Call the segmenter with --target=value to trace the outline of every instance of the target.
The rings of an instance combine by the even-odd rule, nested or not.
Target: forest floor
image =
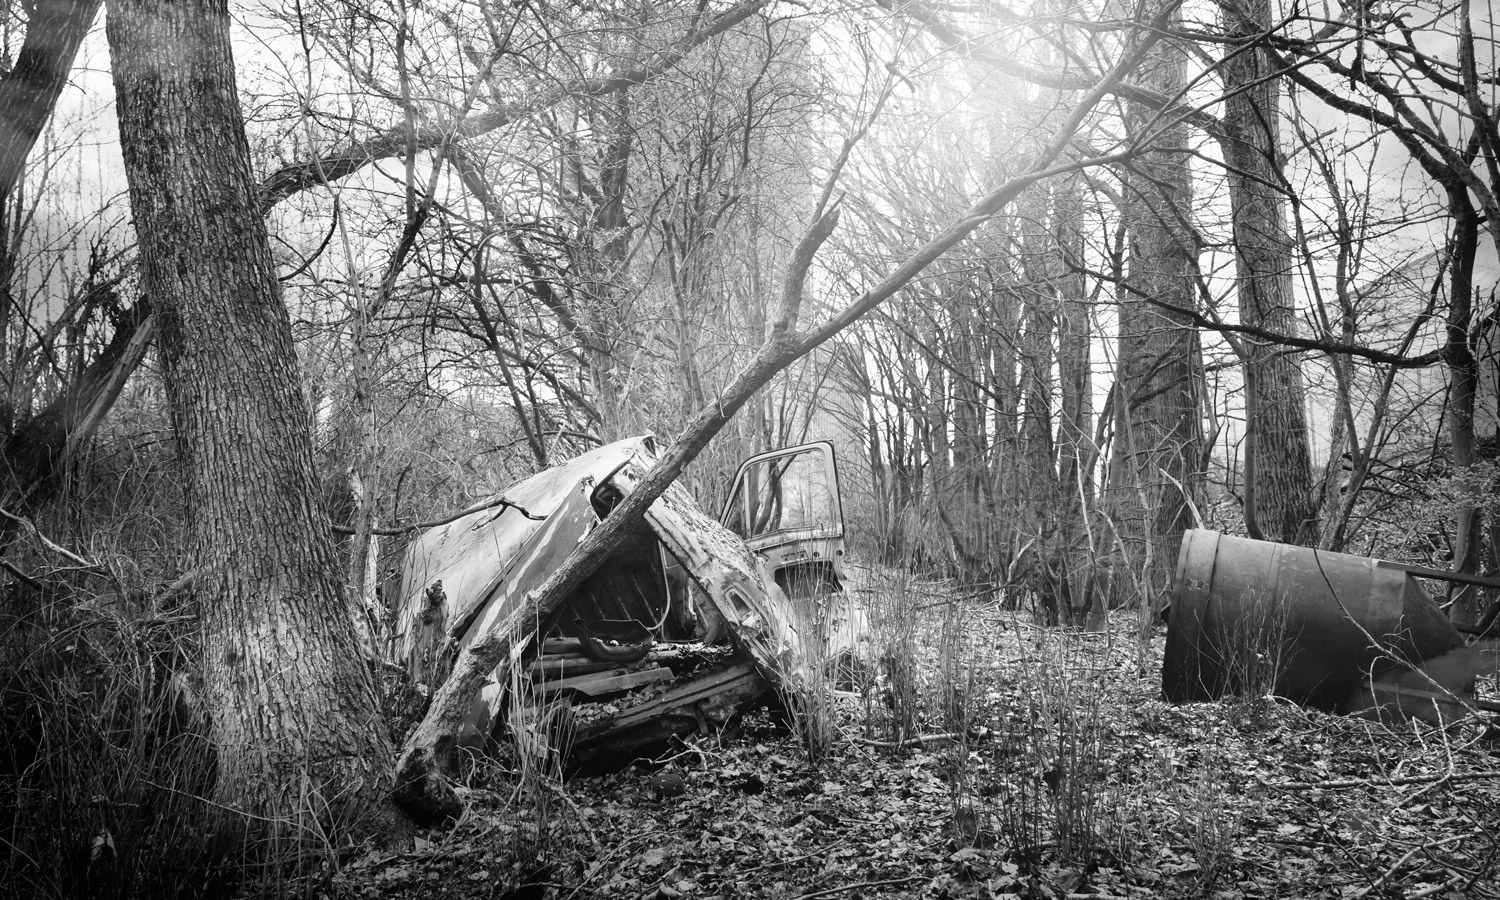
[[[327,887],[342,897],[570,898],[1085,898],[1201,897],[1220,898],[1500,897],[1500,734],[1471,719],[1442,728],[1418,722],[1388,724],[1306,710],[1268,698],[1173,706],[1159,699],[1164,627],[1140,644],[1134,614],[1120,614],[1106,635],[1040,628],[1027,616],[970,600],[962,606],[962,641],[953,641],[953,607],[933,585],[934,603],[905,604],[909,610],[947,609],[948,631],[938,622],[876,620],[886,646],[905,653],[907,666],[886,663],[864,691],[829,694],[838,735],[816,765],[797,736],[756,715],[734,733],[692,741],[655,765],[549,786],[518,776],[503,747],[499,759],[476,761],[463,820],[422,834],[414,853],[371,854],[348,864]],[[1498,687],[1489,675],[1480,693],[1493,699]],[[904,724],[916,741],[891,740]]]

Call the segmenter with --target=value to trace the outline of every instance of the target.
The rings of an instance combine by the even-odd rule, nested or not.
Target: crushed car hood
[[[628,495],[657,459],[652,439],[640,436],[601,447],[531,477],[503,492],[503,505],[481,509],[424,533],[407,551],[396,631],[396,652],[414,680],[436,687],[459,652],[479,637],[499,628],[531,629],[511,643],[519,657],[544,624],[515,622],[528,594],[538,588],[600,519],[594,505],[595,491],[606,483]],[[805,659],[787,598],[767,574],[764,562],[736,535],[704,512],[687,491],[674,483],[651,505],[644,523],[705,594],[757,668],[775,684],[805,680]]]

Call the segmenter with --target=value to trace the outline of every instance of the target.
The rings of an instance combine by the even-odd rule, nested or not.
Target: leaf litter
[[[1217,900],[1272,898],[1500,898],[1500,732],[1474,719],[1440,728],[1415,721],[1387,724],[1305,710],[1268,696],[1173,706],[1159,699],[1162,629],[1139,646],[1134,615],[1122,613],[1105,635],[1041,628],[1023,614],[969,601],[963,665],[936,658],[916,658],[914,672],[964,672],[964,697],[956,705],[951,678],[902,695],[918,709],[898,711],[876,664],[860,690],[834,694],[841,738],[820,765],[810,765],[793,732],[766,711],[618,773],[583,777],[544,787],[520,775],[508,745],[468,762],[468,808],[460,821],[424,833],[408,854],[367,853],[326,881],[323,896],[401,898],[694,898],[698,900],[852,898],[1211,898]],[[905,641],[917,654],[941,654],[941,641]],[[916,734],[891,733],[896,721],[915,722]],[[1492,674],[1479,690],[1492,699],[1498,689]]]

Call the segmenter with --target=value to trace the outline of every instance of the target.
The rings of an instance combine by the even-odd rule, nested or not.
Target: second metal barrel
[[[1184,537],[1176,568],[1162,678],[1164,697],[1173,702],[1208,700],[1245,690],[1245,680],[1261,663],[1269,667],[1276,693],[1293,701],[1331,711],[1342,711],[1372,675],[1445,654],[1463,645],[1464,639],[1406,571],[1369,558],[1231,536],[1205,530],[1189,530]]]

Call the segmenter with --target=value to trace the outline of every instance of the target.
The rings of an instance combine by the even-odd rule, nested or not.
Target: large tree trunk
[[[1198,405],[1199,344],[1188,311],[1193,307],[1192,242],[1181,223],[1190,220],[1192,196],[1184,126],[1135,101],[1127,107],[1127,125],[1132,143],[1153,148],[1138,159],[1126,182],[1125,218],[1129,232],[1128,284],[1119,309],[1119,352],[1115,410],[1117,424],[1110,476],[1110,505],[1125,554],[1149,606],[1162,602],[1169,586],[1180,536],[1191,525],[1186,496],[1200,479],[1202,441]],[[1137,81],[1166,96],[1175,96],[1184,84],[1182,48],[1164,40],[1156,44],[1138,72]]]
[[[381,718],[374,681],[359,652],[326,517],[317,507],[308,414],[297,374],[289,319],[281,299],[251,173],[228,36],[230,21],[225,0],[112,0],[108,20],[121,138],[146,287],[160,316],[160,345],[178,441],[199,575],[195,585],[204,632],[206,695],[218,765],[216,801],[262,822],[285,822],[299,841],[313,820],[334,829],[382,830],[399,822],[386,802],[392,746]]]
[[[1280,84],[1263,49],[1252,46],[1235,46],[1220,68],[1224,78],[1226,139],[1221,143],[1228,168],[1241,321],[1280,334],[1296,334],[1292,245],[1285,228],[1282,168],[1278,145]],[[1303,380],[1296,358],[1248,337],[1243,341],[1246,394],[1245,518],[1251,537],[1298,544],[1312,544],[1318,536],[1316,500],[1307,437]],[[1220,5],[1226,33],[1233,39],[1253,40],[1272,28],[1269,0],[1236,0]]]

